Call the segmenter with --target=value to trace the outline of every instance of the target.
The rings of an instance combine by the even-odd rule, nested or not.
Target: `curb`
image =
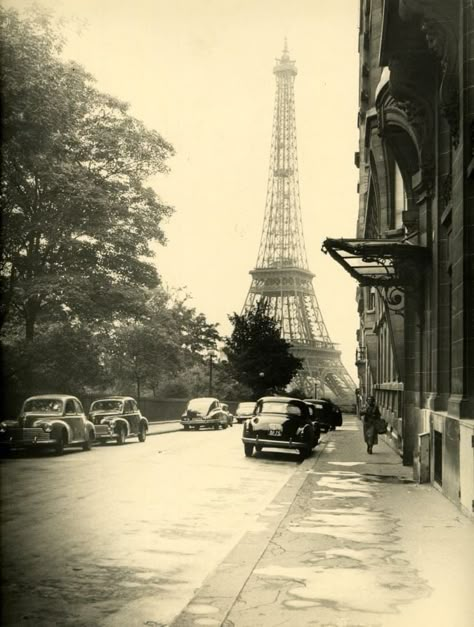
[[[213,625],[224,625],[227,618],[239,595],[275,534],[291,508],[297,495],[308,477],[308,472],[317,462],[323,450],[332,439],[332,437],[320,444],[311,457],[300,464],[295,472],[267,507],[274,511],[278,507],[279,513],[270,520],[265,518],[266,528],[256,531],[247,531],[217,567],[206,579],[182,611],[174,618],[168,627],[196,627],[196,622],[199,618],[197,611],[193,611],[194,607],[211,605],[218,610],[212,614]],[[266,510],[260,513],[261,517]]]

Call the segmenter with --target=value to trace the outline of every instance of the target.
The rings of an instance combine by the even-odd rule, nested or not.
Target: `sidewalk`
[[[361,432],[361,424],[355,416],[345,415],[343,428],[324,436],[314,455],[302,464],[269,507],[262,512],[254,528],[247,532],[214,573],[210,575],[185,609],[172,623],[173,627],[223,626],[228,627],[300,627],[319,625],[326,627],[407,627],[422,625],[433,627],[469,627],[474,624],[474,525],[432,486],[413,483],[411,468],[403,467],[399,457],[385,442],[380,441],[373,455],[367,455]]]

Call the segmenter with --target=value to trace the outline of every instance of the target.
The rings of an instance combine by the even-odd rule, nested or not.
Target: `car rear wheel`
[[[188,431],[189,429],[189,425],[183,425],[184,429],[184,430]]]
[[[143,425],[141,425],[139,430],[138,437],[139,442],[145,442],[147,435],[147,431],[145,426]]]
[[[253,453],[254,447],[254,445],[252,444],[244,443],[244,452],[246,457],[251,457]]]
[[[308,458],[310,456],[312,449],[310,446],[307,445],[303,448],[298,449],[299,456],[300,460],[304,460]]]
[[[124,426],[120,427],[117,436],[117,443],[118,445],[122,445],[125,444],[126,438],[126,431]]]
[[[90,451],[91,449],[91,439],[89,435],[87,439],[83,444],[82,447],[83,451]]]

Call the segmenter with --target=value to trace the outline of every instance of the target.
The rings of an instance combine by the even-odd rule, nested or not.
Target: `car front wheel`
[[[56,455],[61,455],[64,453],[64,449],[67,443],[67,437],[65,433],[61,432],[58,436],[58,438],[56,442],[54,450]]]
[[[254,448],[254,444],[244,443],[244,452],[246,457],[251,457],[253,453]]]
[[[138,438],[139,442],[145,442],[147,435],[147,431],[145,426],[143,425],[141,425],[139,431]]]
[[[126,431],[124,427],[120,427],[117,436],[117,443],[118,445],[122,445],[125,443],[126,439]]]

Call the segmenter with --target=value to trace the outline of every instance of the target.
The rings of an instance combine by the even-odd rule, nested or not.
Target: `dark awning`
[[[335,239],[327,238],[324,242],[322,248],[323,252],[328,253],[350,274],[362,285],[401,286],[413,283],[421,274],[422,268],[428,261],[428,250],[424,247],[405,242],[379,239]]]

